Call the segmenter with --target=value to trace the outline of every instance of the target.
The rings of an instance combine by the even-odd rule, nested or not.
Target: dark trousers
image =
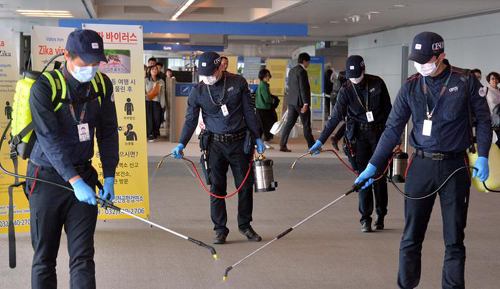
[[[323,98],[324,100],[324,105],[323,103],[324,114],[326,117],[327,120],[330,115],[331,107],[330,102],[331,104],[331,100],[330,97],[325,97]]]
[[[301,112],[302,107],[297,106],[293,105],[288,105],[288,117],[287,122],[284,129],[282,138],[280,144],[281,147],[286,147],[287,142],[291,131],[295,124],[298,117],[300,116],[303,127],[303,133],[307,142],[309,148],[313,146],[315,142],[312,134],[311,123],[311,108],[309,107],[307,112],[303,114]]]
[[[211,192],[218,196],[227,196],[227,175],[229,164],[234,178],[235,187],[238,188],[244,180],[249,167],[251,156],[244,153],[243,150],[244,140],[232,142],[223,142],[213,141],[210,152],[209,164],[211,168],[211,182],[212,180]],[[253,200],[253,187],[254,180],[253,171],[250,171],[248,178],[238,194],[238,215],[237,217],[239,229],[244,230],[249,228],[252,220]],[[211,218],[214,224],[214,230],[220,232],[229,233],[227,226],[227,215],[225,199],[216,198],[212,196],[210,197],[211,205]]]
[[[263,139],[265,141],[270,141],[273,137],[273,136],[270,131],[274,123],[274,120],[273,109],[257,109],[257,113],[259,117],[261,124]]]
[[[374,208],[374,195],[375,197],[375,202],[376,214],[382,217],[387,214],[388,197],[387,182],[385,176],[364,190],[359,191],[358,195],[359,201],[359,211],[361,215],[360,223],[367,222],[371,222],[372,220],[371,216]],[[380,131],[360,131],[356,134],[355,155],[356,153],[355,159],[358,170],[359,173],[365,170],[376,148],[377,144],[382,132]],[[381,173],[385,168],[388,163],[384,163],[383,167],[377,168]]]
[[[56,263],[63,225],[67,236],[68,250],[70,258],[70,288],[74,289],[79,288],[96,288],[94,254],[94,234],[97,217],[97,207],[78,201],[73,192],[68,190],[38,181],[27,180],[26,190],[32,194],[29,199],[31,215],[31,236],[34,253],[31,282],[33,288],[48,289],[57,288]],[[56,171],[52,168],[37,167],[30,162],[27,169],[27,175],[50,181],[70,187],[69,183],[64,181]],[[92,168],[79,174],[89,186],[95,188],[97,180],[97,174]]]
[[[147,133],[148,137],[152,137],[157,138],[159,135],[159,131],[162,121],[162,109],[160,103],[155,101],[146,101],[146,114],[147,122],[146,120],[147,128]]]
[[[464,231],[466,224],[471,180],[467,170],[461,170],[451,178],[448,182],[439,192],[443,224],[443,232],[445,247],[445,253],[442,277],[442,288],[465,288],[464,275],[466,252],[464,244]],[[415,288],[419,283],[421,271],[421,252],[425,234],[435,200],[437,195],[421,200],[415,200],[405,199],[405,225],[400,247],[399,262],[398,284],[400,288]],[[454,170],[468,164],[467,158],[464,153],[463,157],[439,161],[434,161],[430,158],[423,158],[419,156],[412,156],[409,166],[405,187],[406,194],[412,197],[420,197],[428,194],[436,190]]]

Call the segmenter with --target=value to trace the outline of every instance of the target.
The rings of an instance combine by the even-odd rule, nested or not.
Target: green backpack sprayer
[[[12,118],[7,125],[2,135],[0,142],[0,151],[10,127],[11,140],[9,141],[10,149],[10,157],[13,162],[14,172],[9,172],[0,164],[0,170],[4,173],[15,178],[14,184],[8,187],[9,199],[8,234],[9,236],[9,268],[16,268],[16,252],[13,197],[13,189],[20,186],[25,187],[25,182],[19,182],[20,178],[40,181],[72,191],[72,188],[45,180],[18,174],[18,157],[28,160],[36,140],[29,102],[30,98],[30,92],[33,85],[41,76],[46,77],[50,84],[52,89],[51,97],[55,113],[59,110],[63,103],[76,103],[76,102],[66,98],[67,88],[67,83],[62,73],[57,69],[49,72],[45,72],[46,68],[57,58],[63,55],[62,53],[51,58],[46,64],[41,72],[33,71],[27,71],[22,79],[17,82],[15,95],[14,96]],[[110,201],[96,197],[97,202],[104,208],[114,210],[137,219],[189,241],[197,245],[210,250],[214,258],[217,259],[217,254],[214,248],[200,241],[183,235],[142,218],[116,206]],[[106,87],[103,76],[98,70],[95,77],[90,81],[95,92],[95,96],[84,101],[94,101],[96,98],[101,105],[101,98],[104,98],[106,94]],[[97,187],[102,191],[102,185],[98,182]]]

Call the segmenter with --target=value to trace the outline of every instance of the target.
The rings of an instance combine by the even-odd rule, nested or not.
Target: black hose
[[[420,200],[425,199],[439,192],[439,191],[451,178],[452,177],[461,170],[464,169],[471,169],[471,168],[476,170],[478,169],[472,166],[464,166],[457,169],[449,175],[443,183],[433,192],[424,196],[420,197],[412,197],[404,193],[388,176],[388,181],[393,184],[393,185],[400,194],[404,197],[411,200]],[[483,183],[484,187],[490,192],[496,193],[500,193],[500,191],[492,190],[487,187],[484,181]]]

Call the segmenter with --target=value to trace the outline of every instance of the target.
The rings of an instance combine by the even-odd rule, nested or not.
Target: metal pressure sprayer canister
[[[391,167],[390,174],[391,180],[396,183],[403,183],[405,182],[405,178],[408,162],[408,154],[403,152],[398,152],[400,153],[395,154]]]
[[[279,185],[274,181],[273,170],[273,161],[270,159],[266,159],[262,154],[255,158],[253,164],[254,173],[255,181],[254,179],[255,187],[255,192],[264,192],[275,191],[275,188]]]

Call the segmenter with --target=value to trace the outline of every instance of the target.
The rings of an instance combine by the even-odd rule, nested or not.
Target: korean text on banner
[[[143,53],[143,33],[142,26],[128,25],[83,24],[83,28],[94,30],[103,38],[105,53],[109,63],[102,62],[99,69],[111,79],[114,87],[114,96],[117,112],[119,131],[120,162],[117,168],[115,179],[115,203],[119,206],[134,214],[147,218],[149,217],[148,165],[147,156],[147,148],[144,86]],[[129,218],[115,211],[99,208],[99,218],[109,219],[114,218]],[[98,165],[99,179],[103,179],[101,164],[96,153],[93,162]]]
[[[266,59],[266,67],[270,72],[272,76],[269,82],[270,90],[271,94],[278,96],[280,100],[280,106],[276,110],[277,115],[280,120],[283,113],[283,108],[285,103],[284,98],[286,81],[287,77],[287,71],[288,59]]]
[[[34,71],[41,71],[45,65],[52,57],[65,51],[65,49],[67,38],[71,32],[76,30],[73,28],[38,26],[33,26],[31,34],[32,66]],[[47,69],[48,71],[53,70],[53,63]],[[62,56],[59,60],[57,61],[62,61]]]
[[[17,57],[16,46],[14,42],[14,33],[12,29],[8,28],[0,28],[0,104],[2,104],[2,112],[0,115],[0,132],[3,132],[7,124],[12,118],[12,107],[16,84],[19,77],[19,71]],[[14,189],[13,195],[14,211],[14,222],[17,232],[28,232],[30,220],[29,211],[29,204],[22,190],[22,186]],[[8,187],[14,183],[14,178],[0,172],[0,234],[8,233],[8,203],[9,199],[8,192]],[[10,157],[10,149],[6,142],[9,138],[4,142],[0,155],[2,165],[9,171],[13,172],[13,166]],[[24,175],[26,170],[26,162],[19,159],[19,173]],[[21,178],[20,181],[25,181]]]

